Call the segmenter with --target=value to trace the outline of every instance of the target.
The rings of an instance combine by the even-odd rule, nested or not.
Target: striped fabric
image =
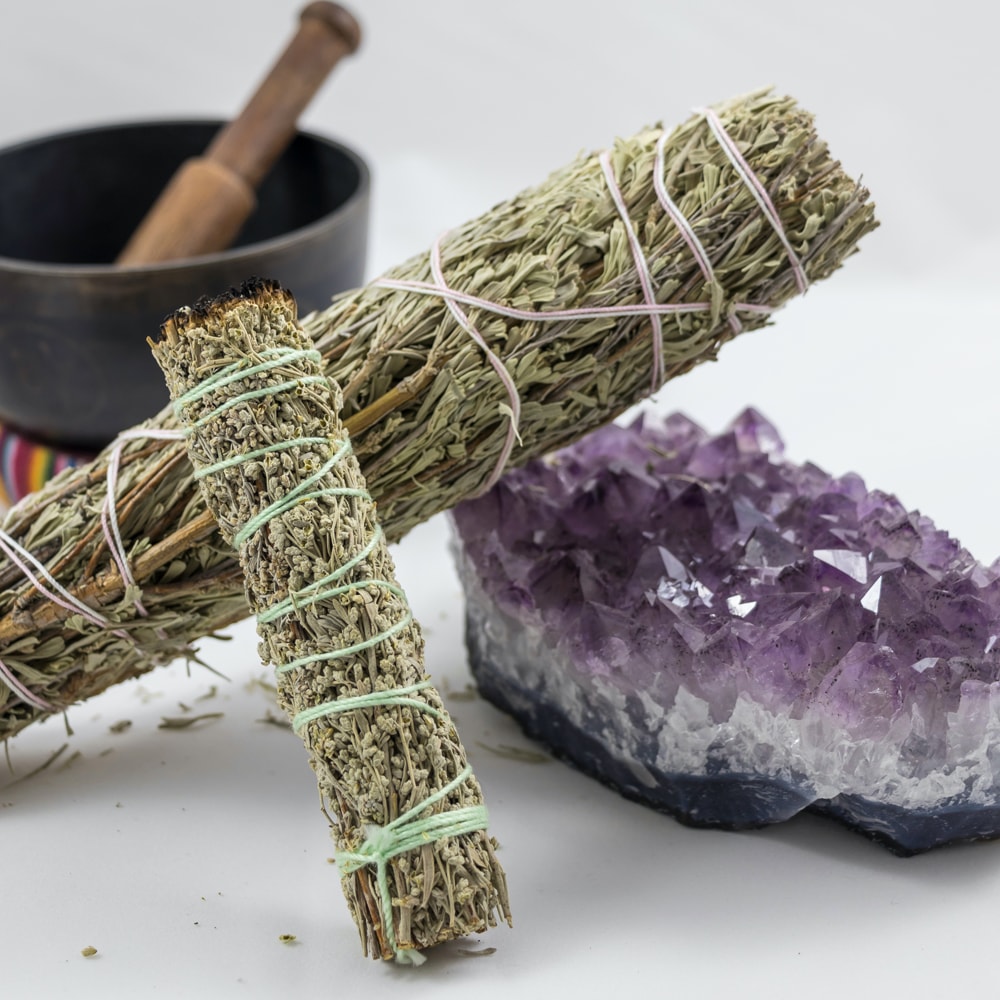
[[[10,428],[0,425],[0,501],[8,505],[15,503],[27,494],[37,490],[56,474],[64,469],[77,466],[87,461],[94,456],[78,452],[65,452],[57,450],[51,446],[33,440]]]

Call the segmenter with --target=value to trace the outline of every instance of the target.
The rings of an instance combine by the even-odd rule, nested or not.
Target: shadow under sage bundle
[[[565,444],[609,420],[667,380],[710,358],[741,330],[759,328],[787,299],[836,270],[875,223],[867,192],[843,172],[816,134],[811,117],[788,98],[758,92],[699,113],[671,133],[650,128],[598,155],[582,157],[540,184],[444,236],[432,249],[302,321],[329,375],[343,387],[343,419],[390,540],[493,482],[502,470]],[[115,442],[89,466],[63,474],[8,513],[0,540],[9,561],[0,574],[0,739],[11,736],[32,721],[188,651],[192,641],[247,615],[240,568],[199,498],[173,416],[168,412]]]
[[[339,392],[321,372],[322,359],[296,325],[294,300],[275,284],[257,281],[232,294],[180,311],[166,321],[153,353],[165,374],[177,414],[186,428],[188,450],[203,497],[227,541],[238,549],[250,607],[257,615],[262,658],[276,667],[279,701],[309,750],[322,795],[336,813],[335,834],[343,885],[367,954],[415,963],[420,949],[483,930],[496,923],[496,911],[509,920],[505,879],[488,836],[482,796],[455,728],[423,668],[421,632],[398,585],[372,499],[339,418]]]

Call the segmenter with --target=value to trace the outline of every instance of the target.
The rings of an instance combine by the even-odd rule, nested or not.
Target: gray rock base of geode
[[[1000,833],[1000,809],[942,804],[935,810],[913,810],[871,801],[859,795],[839,795],[831,799],[814,799],[795,786],[755,774],[719,771],[695,775],[659,770],[655,752],[625,758],[610,745],[575,723],[559,707],[525,684],[523,678],[532,671],[530,663],[510,658],[518,643],[513,633],[501,638],[495,613],[488,619],[481,609],[467,608],[466,639],[470,668],[482,696],[518,722],[526,734],[546,746],[554,755],[615,790],[624,797],[663,812],[691,827],[738,831],[762,828],[788,819],[805,810],[832,818],[905,858],[945,845],[997,838]],[[593,703],[585,707],[592,721],[597,721],[601,708]],[[602,729],[607,734],[610,718]]]
[[[677,414],[660,426],[606,427],[554,456],[508,473],[491,491],[454,509],[456,552],[468,607],[468,645],[473,670],[482,692],[562,757],[622,792],[694,825],[742,830],[778,822],[806,809],[835,818],[901,854],[1000,835],[1000,562],[982,565],[932,521],[851,474],[835,478],[812,464],[787,461],[775,428],[751,410],[715,438]]]

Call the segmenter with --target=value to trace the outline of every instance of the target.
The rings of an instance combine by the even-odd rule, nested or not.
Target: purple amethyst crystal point
[[[851,474],[836,479],[815,466],[790,463],[775,427],[752,409],[715,438],[683,416],[604,428],[562,452],[507,474],[494,489],[454,510],[460,569],[467,596],[467,633],[472,669],[483,692],[558,753],[623,792],[693,824],[738,829],[775,823],[807,808],[836,818],[908,855],[945,843],[1000,836],[1000,564],[982,566],[934,523]]]

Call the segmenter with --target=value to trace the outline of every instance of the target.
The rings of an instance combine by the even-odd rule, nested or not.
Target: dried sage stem
[[[483,797],[453,723],[424,670],[422,635],[398,584],[372,499],[339,416],[339,389],[324,376],[320,356],[296,324],[294,299],[275,284],[256,280],[227,295],[179,311],[166,321],[154,350],[187,433],[187,448],[203,498],[227,542],[238,548],[249,607],[257,614],[261,657],[276,667],[279,702],[307,747],[322,795],[338,816],[334,829],[344,889],[367,955],[419,962],[419,949],[484,930],[500,917],[510,920],[505,879],[487,832]]]
[[[642,305],[646,297],[628,235],[632,231],[644,256],[657,303],[674,307],[706,302],[706,308],[662,316],[662,359],[667,379],[715,357],[722,343],[768,322],[767,309],[777,309],[800,288],[785,247],[703,115],[666,134],[656,127],[615,143],[608,156],[629,220],[628,228],[614,203],[598,155],[582,157],[547,180],[451,232],[441,246],[441,268],[450,287],[531,314]],[[247,615],[240,568],[197,492],[183,444],[138,438],[121,444],[121,470],[113,498],[135,585],[124,579],[111,554],[99,516],[109,494],[105,475],[117,445],[84,468],[67,472],[16,506],[2,523],[5,533],[41,562],[73,595],[116,626],[100,628],[38,591],[15,565],[0,561],[0,658],[14,684],[0,680],[0,740],[39,718],[187,652],[191,642]],[[390,540],[480,489],[496,468],[511,429],[510,398],[493,366],[440,296],[405,291],[376,283],[338,298],[328,310],[305,318],[302,325],[324,359],[323,370],[343,387],[343,419]],[[649,315],[604,313],[555,321],[515,318],[467,306],[468,315],[513,382],[521,402],[519,440],[509,464],[521,464],[603,424],[650,392],[654,335]],[[788,98],[759,92],[715,107],[718,118],[775,206],[779,223],[811,283],[834,272],[875,225],[868,194],[832,160],[809,115]],[[659,204],[657,176],[698,239],[712,268],[710,281],[681,228]],[[424,254],[388,272],[394,282],[431,281],[432,255]],[[172,413],[166,411],[146,425],[151,432],[177,427]]]

